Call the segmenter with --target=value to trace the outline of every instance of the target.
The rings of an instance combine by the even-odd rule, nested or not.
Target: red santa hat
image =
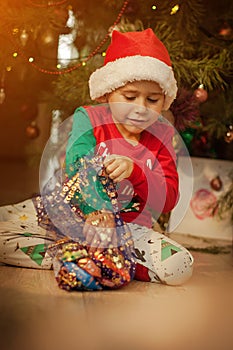
[[[112,34],[112,40],[106,52],[105,60],[103,66],[92,73],[89,80],[90,95],[93,100],[101,97],[130,82],[143,80],[154,81],[160,85],[165,95],[164,110],[168,109],[176,96],[177,90],[177,86],[172,67],[168,51],[162,42],[157,38],[152,29],[149,28],[143,31],[122,33],[114,30]]]

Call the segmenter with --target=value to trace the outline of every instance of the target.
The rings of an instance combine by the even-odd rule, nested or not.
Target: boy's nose
[[[142,99],[138,99],[136,105],[136,112],[142,114],[146,112],[147,111],[147,107],[146,100]]]

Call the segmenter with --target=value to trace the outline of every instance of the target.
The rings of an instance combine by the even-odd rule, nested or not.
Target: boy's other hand
[[[100,251],[106,248],[113,248],[117,247],[117,235],[115,223],[115,218],[113,214],[114,213],[102,211],[104,212],[95,212],[87,215],[83,230],[83,235],[84,233],[86,243],[89,248],[89,253],[93,253],[98,250]]]
[[[107,157],[106,158],[104,162],[105,170],[109,177],[115,182],[119,182],[129,177],[131,174],[133,170],[134,164],[132,160],[128,157],[114,154]]]

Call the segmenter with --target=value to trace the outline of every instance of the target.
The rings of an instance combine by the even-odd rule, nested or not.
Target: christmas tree
[[[130,0],[126,1],[112,0],[91,0],[87,1],[65,0],[2,0],[0,11],[0,44],[2,48],[0,55],[0,113],[3,123],[14,118],[12,124],[16,128],[24,124],[29,144],[31,139],[36,139],[41,131],[37,125],[38,105],[45,102],[50,113],[44,113],[43,117],[50,130],[52,111],[59,111],[63,119],[71,115],[77,106],[92,103],[89,98],[88,83],[89,74],[103,63],[105,52],[110,40],[112,30],[127,31],[141,30],[151,27],[159,38],[164,42],[170,54],[179,88],[177,98],[172,105],[169,112],[175,127],[180,133],[192,156],[233,160],[233,5],[231,0],[216,1],[208,0]],[[232,209],[232,189],[229,190],[218,204],[220,214]],[[6,123],[2,129],[2,143],[7,144],[9,138],[5,131]],[[41,154],[44,147],[40,147],[37,151]]]
[[[121,31],[141,30],[150,26],[167,47],[171,56],[175,73],[179,88],[177,99],[171,107],[176,127],[181,134],[192,155],[216,158],[232,159],[232,146],[231,142],[233,138],[233,120],[232,107],[233,95],[232,84],[233,62],[232,42],[233,38],[233,8],[230,1],[225,1],[224,6],[210,1],[199,1],[188,0],[179,2],[171,1],[142,1],[129,1],[122,17],[114,28]],[[89,74],[101,63],[101,55],[104,55],[105,44],[98,51],[93,59],[85,63],[85,69],[74,71],[68,76],[61,75],[54,84],[54,95],[57,99],[58,107],[71,113],[75,106],[90,103],[87,83]],[[112,6],[115,1],[104,1],[106,8]],[[104,30],[111,31],[112,26]],[[95,47],[91,41],[89,47]],[[70,91],[75,88],[75,94]],[[218,20],[215,19],[218,12]]]
[[[4,48],[0,56],[1,87],[0,94],[0,112],[6,110],[13,99],[21,114],[32,123],[28,136],[36,137],[39,131],[35,130],[38,101],[44,101],[49,104],[51,110],[61,110],[64,119],[70,115],[77,106],[90,103],[88,87],[88,78],[91,72],[103,63],[105,51],[110,41],[110,33],[114,28],[121,31],[142,30],[150,26],[167,47],[171,57],[179,89],[177,98],[171,107],[175,126],[182,136],[191,154],[197,156],[232,159],[233,119],[233,90],[232,86],[233,72],[233,7],[231,1],[215,2],[208,0],[171,0],[143,1],[91,0],[87,2],[69,0],[20,0],[3,0],[0,8],[1,44]],[[69,50],[73,52],[65,58],[59,60],[58,48],[65,36],[69,41]]]

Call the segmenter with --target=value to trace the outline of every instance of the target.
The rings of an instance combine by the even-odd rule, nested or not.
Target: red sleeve
[[[172,210],[178,201],[179,195],[179,189],[178,191],[179,183],[176,165],[176,156],[172,144],[173,131],[169,127],[164,135],[162,142],[159,142],[159,149],[152,169],[144,165],[140,160],[135,162],[133,171],[131,175],[128,179],[134,185],[134,190],[150,208],[159,212],[168,212]]]

